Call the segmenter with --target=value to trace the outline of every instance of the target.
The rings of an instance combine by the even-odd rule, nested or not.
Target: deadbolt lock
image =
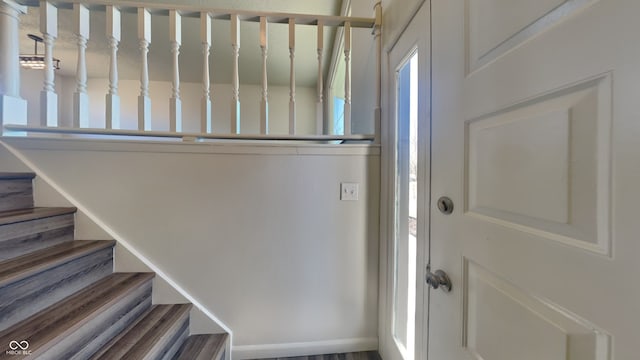
[[[447,215],[452,213],[454,208],[454,204],[452,200],[448,197],[446,196],[441,196],[437,201],[437,206],[438,208],[442,213]]]

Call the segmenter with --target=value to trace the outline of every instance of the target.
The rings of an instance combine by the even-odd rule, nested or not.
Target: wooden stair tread
[[[101,240],[89,241],[78,240],[74,241],[69,241],[1,262],[0,263],[0,287],[4,286],[8,284],[28,277],[46,270],[68,262],[73,259],[81,257],[99,250],[114,246],[116,241],[110,240]]]
[[[31,172],[0,172],[0,180],[4,180],[25,179],[31,179],[35,178],[36,174]]]
[[[229,334],[223,333],[221,334],[202,334],[189,336],[179,351],[174,359],[177,360],[204,360],[219,359],[225,349],[225,345]]]
[[[0,225],[3,225],[39,219],[61,215],[74,213],[78,210],[74,207],[37,207],[25,209],[4,211],[0,212]]]
[[[117,360],[125,358],[130,359],[143,359],[146,353],[155,346],[161,343],[166,334],[170,334],[172,329],[178,326],[181,319],[189,316],[191,304],[173,304],[171,305],[155,305],[135,323],[121,333],[120,335],[113,339],[94,355],[91,359],[112,360]]]
[[[115,273],[68,297],[23,321],[19,324],[0,333],[0,343],[7,343],[16,339],[24,339],[29,341],[29,348],[36,357],[69,334],[75,331],[94,317],[100,314],[119,300],[125,297],[128,292],[142,285],[153,278],[154,273]],[[5,354],[0,352],[0,360]]]

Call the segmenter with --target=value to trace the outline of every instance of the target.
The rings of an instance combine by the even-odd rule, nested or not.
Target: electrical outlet
[[[358,192],[359,184],[357,183],[341,183],[340,186],[341,190],[340,191],[340,200],[347,201],[354,201],[358,200]]]

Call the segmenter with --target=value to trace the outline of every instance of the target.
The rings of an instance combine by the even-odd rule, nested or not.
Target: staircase
[[[228,334],[189,335],[189,312],[192,304],[152,305],[152,273],[113,273],[113,249],[116,241],[74,240],[74,220],[75,208],[34,208],[32,183],[35,175],[31,173],[0,173],[0,359],[139,359],[224,360]]]

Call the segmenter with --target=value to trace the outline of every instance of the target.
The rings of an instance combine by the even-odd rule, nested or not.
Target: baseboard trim
[[[273,344],[247,345],[232,346],[232,358],[235,360],[254,359],[314,355],[321,354],[344,353],[351,352],[370,351],[378,349],[378,337],[373,337],[369,338],[359,338],[341,339],[321,341]]]

